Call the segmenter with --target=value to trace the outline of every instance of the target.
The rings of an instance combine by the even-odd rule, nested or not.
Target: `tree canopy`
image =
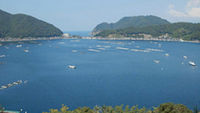
[[[60,30],[54,26],[50,24],[35,18],[34,17],[23,14],[14,14],[16,15],[10,14],[1,10],[0,11],[0,38],[11,37],[11,38],[15,37],[13,38],[34,37],[45,37],[60,36],[63,34],[61,30]]]

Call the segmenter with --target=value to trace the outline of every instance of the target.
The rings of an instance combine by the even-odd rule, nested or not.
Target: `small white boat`
[[[25,49],[24,52],[29,52],[29,50]]]
[[[69,65],[68,68],[72,69],[76,69],[76,66],[72,65]]]
[[[97,48],[100,50],[105,50],[105,48]]]
[[[22,45],[16,45],[17,48],[22,47]]]
[[[159,63],[161,62],[158,60],[154,60],[154,62],[158,64]]]
[[[88,49],[88,51],[95,52],[101,52],[98,50],[92,49]]]
[[[169,56],[168,52],[167,54],[166,52],[165,56]]]
[[[184,60],[185,59],[189,58],[187,56],[183,56]]]
[[[189,64],[193,66],[197,66],[196,65],[193,61],[189,61]]]

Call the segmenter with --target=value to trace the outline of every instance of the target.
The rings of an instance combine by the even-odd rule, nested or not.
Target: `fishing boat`
[[[29,52],[29,50],[25,49],[24,52]]]
[[[165,56],[169,56],[168,52],[167,54],[166,52]]]
[[[16,45],[17,48],[22,47],[22,45]]]
[[[189,58],[187,56],[183,56],[184,60],[185,59]]]
[[[68,68],[72,69],[76,69],[76,66],[72,65],[69,65]]]
[[[161,62],[158,60],[154,60],[154,62],[158,64],[159,63]]]
[[[195,62],[191,61],[189,61],[189,64],[192,66],[196,66]]]

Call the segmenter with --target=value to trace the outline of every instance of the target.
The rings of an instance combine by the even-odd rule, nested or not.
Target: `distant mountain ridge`
[[[156,16],[151,15],[149,16],[137,16],[129,17],[125,17],[119,20],[118,22],[114,23],[110,23],[110,24],[105,22],[98,25],[94,28],[93,33],[98,32],[105,30],[110,30],[121,29],[131,27],[144,27],[148,26],[157,25],[169,24],[171,23],[166,20]]]
[[[127,17],[123,18],[119,21],[118,22],[109,24],[105,23],[100,24],[95,27],[92,34],[95,36],[113,38],[133,37],[134,38],[173,38],[187,40],[200,40],[200,23],[179,22],[175,23],[171,23],[164,19],[154,16],[138,16],[136,17]]]
[[[31,16],[23,14],[11,14],[4,11],[0,10],[0,38],[10,37],[13,38],[33,37],[47,37],[60,36],[63,34],[62,31],[51,24],[48,23],[41,20],[35,18]]]

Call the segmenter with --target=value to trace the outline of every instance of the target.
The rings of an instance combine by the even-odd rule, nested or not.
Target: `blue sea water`
[[[28,82],[2,90],[0,90],[0,104],[6,108],[6,109],[15,110],[23,109],[29,113],[38,113],[46,111],[51,108],[60,108],[62,104],[68,105],[72,109],[83,106],[93,107],[96,105],[135,105],[144,106],[148,108],[152,106],[157,106],[162,103],[169,102],[184,104],[192,109],[196,105],[200,105],[200,51],[200,43],[194,43],[168,42],[144,41],[117,41],[95,40],[88,40],[65,39],[61,40],[39,41],[24,42],[21,48],[15,47],[20,43],[4,43],[0,48],[0,55],[7,55],[4,57],[0,58],[0,62],[5,63],[0,65],[0,86],[19,80],[27,80]],[[194,68],[188,64],[189,61],[193,61],[198,65]],[[75,65],[77,69],[69,69],[67,65]],[[155,63],[154,60],[159,60],[161,63]],[[29,49],[28,53],[24,52],[24,49]],[[187,55],[188,59],[182,57]],[[168,52],[169,56],[164,55]]]

